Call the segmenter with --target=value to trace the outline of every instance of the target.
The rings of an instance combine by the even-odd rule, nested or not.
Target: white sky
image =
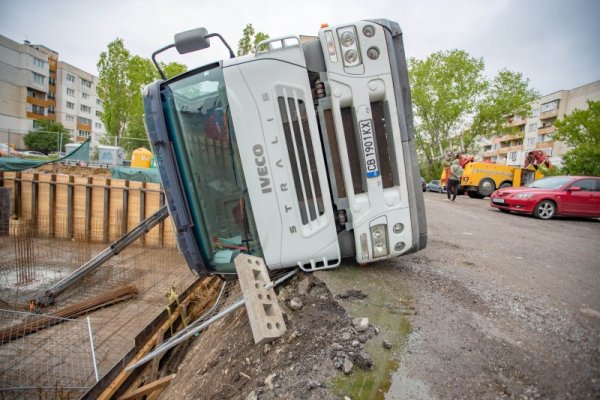
[[[235,50],[244,26],[248,23],[273,37],[291,34],[315,35],[322,23],[336,24],[371,18],[385,18],[397,21],[403,29],[407,57],[424,58],[437,50],[460,49],[485,60],[488,76],[494,76],[501,67],[523,73],[542,95],[563,89],[570,89],[600,79],[600,1],[596,0],[377,0],[364,1],[350,0],[306,0],[302,1],[270,0],[238,1],[224,0],[98,0],[0,0],[0,34],[19,42],[26,39],[35,44],[42,44],[58,52],[60,59],[97,76],[96,65],[100,52],[106,50],[108,43],[119,36],[132,53],[149,58],[154,50],[171,43],[175,33],[202,26],[223,36]],[[158,59],[167,62],[177,60],[192,67],[228,56],[223,47],[213,39],[211,49],[183,59],[173,50]]]

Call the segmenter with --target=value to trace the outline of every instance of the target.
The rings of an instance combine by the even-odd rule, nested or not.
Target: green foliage
[[[42,152],[46,154],[50,152],[58,151],[59,143],[63,146],[60,150],[63,151],[66,144],[70,143],[70,136],[67,132],[66,128],[60,123],[53,121],[41,120],[38,121],[39,129],[32,131],[25,135],[24,142],[28,149]]]
[[[256,51],[258,44],[263,41],[269,39],[269,35],[262,32],[256,32],[251,23],[248,23],[243,30],[243,37],[239,40],[238,45],[237,55],[240,56],[248,54]]]
[[[109,43],[107,51],[101,53],[98,65],[99,74],[98,95],[103,102],[103,111],[101,118],[105,125],[107,136],[101,140],[103,144],[118,145],[130,151],[143,146],[150,148],[143,123],[143,101],[141,93],[142,87],[159,78],[158,72],[150,59],[131,54],[125,47],[122,39],[117,38],[113,42]],[[186,71],[188,67],[179,63],[173,63],[167,64],[161,63],[164,73],[170,78]]]
[[[436,174],[434,160],[442,161],[442,155],[449,149],[460,147],[462,151],[468,151],[478,137],[489,136],[501,130],[508,115],[518,114],[525,115],[529,112],[529,103],[537,97],[537,93],[529,88],[529,81],[519,73],[503,70],[492,80],[487,79],[484,74],[485,65],[483,60],[470,56],[467,52],[460,50],[450,50],[433,53],[425,60],[409,59],[409,79],[415,116],[415,130],[418,148],[426,160],[430,175]]]
[[[554,124],[557,129],[554,139],[565,142],[574,149],[565,154],[563,158],[565,164],[561,170],[564,174],[579,175],[587,175],[600,176],[600,102],[590,100],[588,103],[588,108],[584,110],[576,109],[570,114],[566,116],[561,120],[557,120]]]

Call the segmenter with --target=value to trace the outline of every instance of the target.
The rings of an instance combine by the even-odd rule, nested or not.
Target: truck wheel
[[[480,181],[477,192],[482,196],[485,197],[489,196],[494,192],[495,188],[495,184],[493,180],[488,178],[485,178]]]
[[[471,198],[479,199],[483,199],[484,197],[477,192],[472,190],[468,190],[470,191],[467,191],[467,195]]]
[[[534,210],[533,215],[538,218],[546,220],[551,218],[555,215],[556,211],[556,207],[555,203],[550,200],[543,200],[539,203],[538,203]]]
[[[508,187],[512,187],[512,182],[503,182],[499,187],[499,189],[502,189]]]

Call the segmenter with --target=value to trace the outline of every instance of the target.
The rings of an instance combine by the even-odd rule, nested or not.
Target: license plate
[[[375,147],[375,142],[373,132],[372,124],[372,120],[361,120],[359,122],[362,141],[363,152],[364,156],[367,173],[367,178],[376,177],[380,175],[380,174],[377,162]]]
[[[491,200],[493,201],[491,202],[499,204],[503,204],[505,203],[505,199],[501,198],[495,198]]]

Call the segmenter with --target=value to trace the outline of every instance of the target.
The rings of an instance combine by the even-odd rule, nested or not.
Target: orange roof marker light
[[[322,23],[320,27],[321,29],[329,27],[329,24],[325,23]]]

